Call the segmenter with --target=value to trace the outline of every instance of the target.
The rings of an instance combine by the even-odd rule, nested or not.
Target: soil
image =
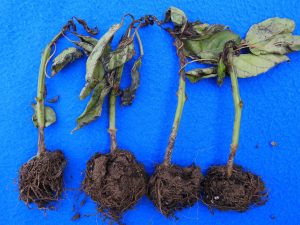
[[[117,149],[113,153],[107,154],[102,154],[96,153],[88,162],[85,177],[82,185],[84,192],[88,195],[97,203],[98,211],[105,215],[104,216],[119,222],[124,211],[133,207],[137,202],[146,192],[147,177],[143,165],[137,162],[133,154],[128,151]]]
[[[62,193],[64,189],[63,180],[63,174],[66,163],[63,153],[59,150],[51,152],[47,151],[23,164],[19,171],[19,183],[18,181],[19,193],[20,193],[19,198],[27,204],[33,203],[37,205],[38,208],[43,209],[49,209],[53,208],[52,203],[58,200]]]
[[[170,216],[174,216],[175,211],[183,209],[191,206],[195,204],[200,198],[201,185],[201,181],[203,177],[199,167],[198,167],[193,164],[189,167],[182,168],[182,167],[175,165],[171,165],[167,166],[163,165],[159,165],[157,166],[153,175],[150,179],[148,185],[148,195],[155,205],[160,211],[164,215],[168,217]]]
[[[238,211],[242,212],[248,210],[250,206],[255,205],[262,205],[266,203],[268,199],[268,194],[266,190],[265,185],[261,178],[256,175],[244,170],[241,166],[234,165],[232,176],[229,179],[227,176],[227,166],[214,166],[210,167],[205,178],[203,182],[203,200],[208,206],[212,208],[216,208],[220,210],[231,210]]]

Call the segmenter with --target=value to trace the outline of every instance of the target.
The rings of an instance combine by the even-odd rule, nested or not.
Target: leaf
[[[54,123],[55,121],[56,123],[56,114],[54,110],[50,107],[49,106],[45,106],[45,127],[47,127]],[[32,117],[32,120],[35,126],[38,127],[38,123],[36,113],[36,104],[32,104],[33,110],[34,108],[34,113]]]
[[[141,66],[142,62],[142,57],[140,56],[135,62],[131,70],[131,84],[129,88],[125,89],[122,93],[121,100],[121,104],[124,106],[131,105],[134,98],[135,98],[135,94],[138,87],[140,83],[140,74],[139,70]]]
[[[80,42],[84,42],[94,46],[96,46],[98,42],[98,39],[92,37],[79,34],[74,34],[82,41]]]
[[[217,68],[215,67],[211,67],[209,68],[199,68],[188,71],[186,71],[186,77],[188,78],[191,83],[195,83],[203,79],[215,77],[217,76]]]
[[[274,17],[276,18],[271,18],[264,21],[255,25],[251,26],[246,36],[246,40],[249,46],[252,53],[257,55],[273,53],[278,54],[284,54],[288,53],[292,51],[296,51],[300,50],[300,36],[294,36],[291,34],[295,28],[295,22],[289,19]]]
[[[91,80],[95,77],[97,77],[96,73],[99,66],[99,62],[107,49],[107,47],[112,39],[115,33],[120,29],[121,25],[122,24],[115,24],[103,35],[97,43],[87,60],[86,65],[86,79],[88,82],[91,78]]]
[[[74,41],[73,43],[77,46],[81,48],[85,53],[88,57],[93,50],[94,48],[94,46],[89,43],[88,43],[81,41]]]
[[[218,33],[227,29],[227,27],[226,26],[217,24],[211,25],[204,23],[196,22],[192,24],[192,29],[194,34],[190,37],[187,37],[195,40],[201,40],[206,39],[217,33]]]
[[[82,52],[78,49],[73,47],[71,47],[64,50],[64,51],[54,58],[52,66],[52,76],[56,75],[59,71],[69,64],[77,59],[81,58],[83,56]]]
[[[187,18],[184,12],[178,8],[174,7],[170,7],[167,11],[165,15],[164,23],[165,22],[167,22],[172,21],[175,27],[180,28],[182,32],[183,31],[187,23]]]
[[[118,47],[115,51],[110,52],[107,56],[103,58],[103,63],[106,71],[109,72],[121,66],[131,59],[135,55],[135,51],[133,41],[130,37],[129,39],[125,39],[125,41],[120,45]]]
[[[184,43],[184,52],[187,57],[192,57],[190,58],[196,57],[207,60],[207,63],[217,63],[219,59],[220,53],[222,53],[223,52],[224,44],[229,41],[232,40],[239,44],[240,40],[240,37],[236,34],[228,30],[223,30],[225,31],[218,32],[208,38],[201,40],[185,40]]]
[[[81,89],[80,98],[81,100],[87,97],[95,87],[103,78],[105,74],[105,72],[103,64],[101,60],[98,60],[95,68],[93,72],[93,74],[88,74],[87,72],[85,79],[86,79],[86,83],[82,90]],[[103,55],[101,58],[105,56],[110,52],[111,48],[109,44],[105,47]],[[91,77],[87,76],[89,75],[92,75]]]
[[[269,54],[267,55],[261,55],[257,56],[252,54],[244,54],[237,56],[233,56],[232,61],[233,68],[235,72],[239,78],[246,78],[256,76],[263,73],[268,71],[270,69],[278,64],[289,60],[288,56],[282,55]]]
[[[105,79],[102,80],[102,81],[97,84],[94,90],[91,98],[86,107],[84,111],[77,119],[77,124],[76,128],[72,130],[72,133],[77,130],[78,130],[82,127],[90,123],[100,116],[102,111],[102,107],[104,100],[105,96],[108,94],[112,87],[108,85]]]

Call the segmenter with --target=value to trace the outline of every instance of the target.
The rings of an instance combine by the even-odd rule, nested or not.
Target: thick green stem
[[[227,163],[227,176],[229,177],[232,175],[234,158],[236,154],[238,146],[239,141],[240,129],[241,118],[243,103],[240,97],[237,75],[236,74],[234,68],[231,68],[230,75],[232,87],[232,92],[234,104],[235,111],[234,124],[233,130],[232,141],[230,148],[230,152],[229,157]]]
[[[36,103],[36,113],[38,128],[38,155],[45,152],[46,150],[44,138],[45,118],[45,108],[44,104],[45,92],[45,80],[46,66],[48,61],[50,57],[52,45],[60,38],[63,32],[63,30],[56,35],[46,47],[43,52],[42,55],[39,71],[38,82],[37,92]]]
[[[177,93],[178,101],[175,115],[174,119],[171,133],[169,139],[163,163],[167,166],[170,165],[172,152],[173,152],[174,146],[178,131],[179,126],[181,119],[185,101],[186,101],[185,86],[185,73],[184,69],[185,61],[185,57],[181,49],[183,45],[182,44],[180,40],[176,38],[175,41],[175,45],[177,49],[177,55],[179,56],[180,62],[179,87]]]

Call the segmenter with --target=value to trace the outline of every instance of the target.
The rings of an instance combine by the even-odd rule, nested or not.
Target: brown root
[[[227,166],[214,166],[210,167],[205,178],[203,182],[203,200],[209,207],[216,208],[220,210],[231,210],[238,211],[242,212],[248,210],[250,206],[255,205],[262,205],[266,203],[268,199],[268,194],[265,188],[265,184],[260,177],[256,175],[246,171],[240,166],[234,165],[232,174],[229,178],[227,175]]]
[[[97,153],[88,161],[83,184],[83,190],[88,195],[97,203],[98,211],[107,217],[116,221],[119,222],[123,212],[133,207],[137,202],[146,192],[147,177],[143,165],[137,162],[133,154],[128,151],[118,149],[111,154],[101,154]]]
[[[27,204],[33,203],[37,205],[38,208],[43,209],[47,208],[49,209],[53,208],[52,203],[58,200],[62,194],[63,190],[63,173],[66,163],[65,158],[63,154],[60,150],[55,150],[57,151],[49,152],[47,151],[23,164],[19,171],[19,183],[18,181],[19,193],[20,193],[19,198]]]
[[[202,175],[200,168],[193,164],[189,167],[183,168],[176,165],[171,165],[167,166],[163,165],[158,165],[154,173],[151,177],[148,184],[148,195],[155,205],[160,211],[164,215],[168,217],[174,215],[175,211],[183,209],[191,206],[195,204],[200,198],[200,194]]]

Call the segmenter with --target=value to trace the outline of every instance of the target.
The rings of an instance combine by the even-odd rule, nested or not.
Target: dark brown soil
[[[227,170],[226,166],[214,166],[210,167],[205,178],[203,182],[203,200],[208,206],[212,208],[216,208],[220,210],[233,210],[242,212],[247,210],[250,206],[255,205],[262,205],[266,203],[268,199],[268,194],[265,188],[265,184],[260,177],[256,175],[246,171],[240,166],[234,165],[232,176],[229,179],[226,174]]]
[[[60,150],[55,150],[57,151],[43,153],[39,156],[32,159],[23,165],[22,166],[19,171],[19,180],[18,184],[20,193],[19,198],[27,204],[33,203],[37,205],[38,208],[43,209],[47,208],[50,209],[54,206],[50,204],[57,200],[61,195],[63,191],[63,173],[66,163],[65,158],[63,154]]]
[[[201,186],[202,174],[199,167],[196,167],[194,164],[189,167],[183,168],[179,166],[175,165],[166,166],[164,165],[158,165],[156,168],[154,173],[151,177],[148,184],[148,195],[155,205],[160,211],[164,215],[168,217],[170,216],[174,216],[175,211],[192,206],[200,199],[200,192]]]
[[[146,192],[147,177],[143,165],[137,162],[133,154],[128,151],[122,150],[116,150],[115,152],[108,154],[101,154],[97,153],[88,161],[87,165],[86,174],[83,183],[83,190],[88,195],[97,203],[98,210],[105,215],[105,216],[118,222],[121,217],[123,212],[128,209],[133,207],[137,202]]]

